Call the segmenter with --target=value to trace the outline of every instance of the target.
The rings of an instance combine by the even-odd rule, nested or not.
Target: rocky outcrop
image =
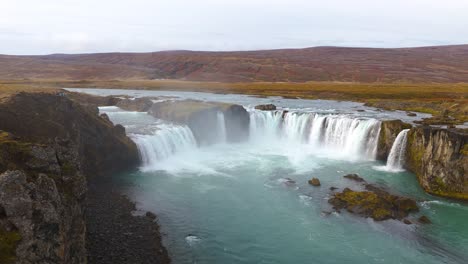
[[[402,130],[411,128],[412,126],[410,124],[402,122],[401,120],[387,120],[381,122],[381,128],[379,136],[377,151],[377,159],[386,161],[390,151],[395,140],[398,135]]]
[[[122,109],[129,111],[146,112],[150,109],[153,104],[153,102],[151,98],[143,97],[144,98],[126,99],[121,100],[115,105]]]
[[[419,209],[415,201],[409,198],[393,195],[378,187],[368,184],[365,185],[366,191],[356,191],[346,188],[341,192],[334,193],[332,198],[327,201],[332,204],[335,210],[346,209],[348,212],[360,215],[364,217],[370,217],[376,221],[391,219],[403,220],[409,213],[418,211]]]
[[[309,185],[316,186],[320,186],[321,184],[319,179],[317,178],[313,178],[309,180],[308,181]]]
[[[86,263],[84,201],[87,187],[87,179],[105,176],[118,170],[133,168],[138,162],[138,153],[135,144],[125,136],[125,128],[115,126],[108,120],[100,117],[91,109],[80,105],[60,92],[56,94],[34,93],[21,93],[10,97],[0,102],[0,263]]]
[[[242,106],[233,104],[222,103],[206,102],[191,100],[183,100],[185,101],[165,102],[155,103],[150,109],[148,113],[157,118],[169,121],[188,125],[192,131],[199,144],[203,145],[215,143],[219,134],[218,127],[219,118],[218,114],[222,113],[225,121],[226,135],[227,140],[231,142],[238,142],[248,139],[249,126],[250,120],[248,112]]]
[[[259,110],[268,111],[273,111],[277,109],[277,107],[275,105],[271,104],[265,104],[263,105],[259,105],[255,106],[255,109]]]
[[[99,106],[113,106],[117,104],[121,99],[118,98],[113,96],[98,96],[82,93],[73,92],[65,91],[60,91],[59,94],[66,97],[88,109],[90,111],[97,114],[99,112],[98,109]]]
[[[76,151],[71,149],[22,141],[5,132],[0,133],[0,229],[0,233],[16,234],[20,239],[10,246],[15,250],[10,251],[7,256],[1,254],[0,261],[2,263],[53,263],[86,263],[85,238],[85,226],[83,202],[86,190],[86,177],[81,173]]]
[[[82,171],[86,176],[104,175],[114,172],[134,167],[139,162],[137,146],[125,134],[124,128],[120,126],[115,126],[110,122],[83,107],[77,103],[60,94],[20,93],[10,98],[0,105],[0,130],[9,132],[16,136],[20,137],[25,141],[76,149]]]
[[[406,158],[406,168],[415,173],[421,186],[429,193],[446,197],[468,200],[468,134],[458,130],[450,129],[435,128],[426,126],[422,126],[411,129],[408,135],[408,140]]]
[[[224,111],[225,122],[227,135],[227,140],[230,142],[239,142],[247,140],[249,136],[249,132],[250,118],[248,113],[243,106],[233,104],[228,106]]]

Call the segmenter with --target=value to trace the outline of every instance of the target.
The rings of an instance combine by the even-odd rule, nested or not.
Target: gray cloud
[[[168,0],[97,1],[85,0],[0,0],[1,13],[0,20],[0,54],[38,54],[125,51],[141,52],[174,49],[211,50],[242,50],[284,48],[295,48],[322,45],[379,47],[397,47],[468,43],[468,1],[464,0],[353,0],[330,0],[324,1],[288,0],[282,1],[268,0],[200,0],[196,1]]]

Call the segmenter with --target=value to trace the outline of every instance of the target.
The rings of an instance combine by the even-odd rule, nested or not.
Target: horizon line
[[[255,52],[274,51],[297,50],[302,50],[318,48],[330,48],[353,49],[362,49],[385,50],[414,49],[427,48],[459,47],[464,46],[468,47],[468,43],[463,44],[455,44],[433,45],[414,46],[396,47],[377,47],[355,46],[338,46],[330,45],[310,46],[298,48],[283,48],[261,49],[233,50],[201,50],[179,49],[173,49],[154,51],[146,51],[142,52],[134,51],[114,51],[92,52],[63,53],[56,53],[34,54],[6,54],[0,53],[0,56],[47,56],[70,55],[84,55],[107,54],[149,54],[153,53],[176,52],[188,52],[211,53],[228,53]]]

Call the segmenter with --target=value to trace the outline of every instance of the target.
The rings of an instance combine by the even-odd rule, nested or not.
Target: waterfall
[[[336,115],[302,112],[264,111],[250,110],[250,144],[263,144],[270,147],[281,147],[280,151],[300,157],[307,153],[325,154],[330,157],[344,158],[349,160],[362,159],[375,159],[378,138],[380,131],[380,121],[370,118],[359,118],[343,115]],[[168,158],[176,153],[193,150],[199,146],[190,128],[187,126],[161,123],[152,128],[154,132],[136,133],[130,135],[137,144],[144,167],[149,168],[155,167],[160,161]],[[226,143],[226,122],[223,112],[218,112],[216,116],[215,131],[215,143]]]
[[[275,140],[278,136],[279,132],[279,128],[281,127],[282,121],[282,111],[258,111],[254,110],[250,112],[250,124],[249,133],[251,141],[271,140]]]
[[[224,114],[223,112],[217,112],[217,128],[218,138],[217,142],[224,143],[226,142],[226,128]]]
[[[334,153],[338,156],[345,156],[351,159],[374,159],[377,151],[377,144],[380,131],[380,122],[375,119],[371,119],[358,118],[342,115],[326,115],[313,113],[295,112],[288,112],[284,114],[282,111],[264,111],[250,110],[250,130],[251,140],[269,140],[273,145],[274,142],[283,141],[294,143],[303,143],[321,153],[327,152]]]
[[[290,113],[285,113],[284,120],[283,131],[287,139],[291,141],[306,142],[307,140],[307,135],[310,128],[310,123],[311,115],[308,113],[299,113],[294,112]]]
[[[387,160],[386,169],[389,171],[402,171],[403,169],[405,159],[405,155],[407,140],[407,135],[409,131],[409,129],[403,129],[397,136],[393,144]]]
[[[158,161],[167,158],[175,153],[189,150],[197,147],[197,143],[191,131],[187,126],[167,125],[162,125],[152,134],[134,134],[130,135],[133,140],[137,144],[144,167],[151,166]]]
[[[350,157],[354,157],[359,156],[366,159],[374,159],[376,154],[378,137],[380,132],[380,121],[373,119],[364,119],[345,116],[331,116],[317,116],[313,119],[312,126],[313,129],[309,139],[311,144],[315,146],[320,146],[337,151]]]

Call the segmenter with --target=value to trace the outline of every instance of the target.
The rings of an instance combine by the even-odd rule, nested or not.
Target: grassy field
[[[288,98],[325,99],[362,102],[368,105],[391,110],[401,110],[422,112],[434,114],[434,118],[425,121],[426,123],[435,124],[459,124],[468,121],[468,83],[452,84],[411,84],[407,83],[395,84],[373,83],[352,83],[330,82],[285,83],[279,82],[272,83],[264,82],[239,83],[195,82],[169,80],[112,80],[108,81],[88,80],[79,81],[59,80],[45,80],[6,81],[0,81],[0,96],[13,92],[26,90],[35,91],[47,90],[66,87],[85,88],[111,88],[157,90],[200,91],[218,93],[234,93],[261,96],[282,96]]]

